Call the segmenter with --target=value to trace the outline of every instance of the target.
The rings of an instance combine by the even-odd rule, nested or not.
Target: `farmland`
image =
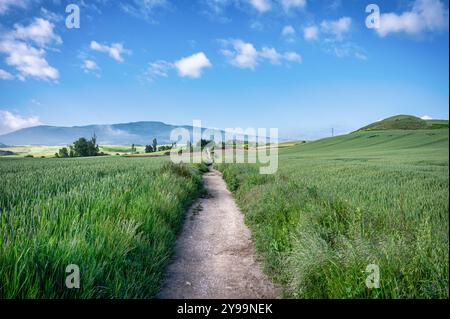
[[[448,149],[448,129],[425,129],[421,130],[380,130],[360,131],[346,135],[280,149],[280,166],[277,174],[269,176],[260,175],[256,165],[241,164],[237,165],[225,164],[219,166],[229,187],[233,192],[251,230],[256,247],[265,264],[265,272],[284,288],[284,296],[290,298],[448,298],[448,263],[449,233],[448,214],[449,192]],[[368,289],[364,283],[368,274],[364,272],[368,264],[378,264],[380,272],[380,289]]]
[[[12,152],[17,155],[9,155],[4,157],[23,157],[27,156],[40,157],[54,157],[58,150],[64,146],[13,146],[11,147],[0,147],[1,150]],[[118,155],[145,154],[145,146],[135,146],[136,150],[132,153],[131,145],[99,145],[99,151],[109,155]],[[152,155],[161,155],[165,152],[156,152]]]
[[[0,159],[0,237],[2,241],[0,248],[0,298],[151,298],[158,292],[177,232],[182,222],[185,210],[202,189],[199,171],[192,167],[173,165],[163,158],[139,158],[104,157],[98,158],[54,159]],[[66,267],[69,263],[79,265],[81,276],[81,289],[71,289],[65,287]]]

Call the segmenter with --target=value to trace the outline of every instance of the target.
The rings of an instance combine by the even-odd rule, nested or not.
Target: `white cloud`
[[[13,66],[20,72],[19,78],[24,81],[26,77],[33,77],[44,80],[56,80],[59,78],[59,74],[58,70],[48,64],[45,58],[45,50],[41,48],[36,48],[29,45],[24,42],[13,40],[4,40],[0,42],[0,52],[7,53],[6,63],[11,66]]]
[[[288,36],[292,36],[295,35],[296,31],[295,30],[291,25],[289,25],[285,26],[282,30],[282,35],[288,37]]]
[[[2,69],[0,69],[0,79],[3,80],[11,80],[15,77],[13,75],[6,71]]]
[[[171,70],[175,69],[180,77],[199,78],[202,76],[203,69],[207,68],[212,67],[212,64],[203,52],[199,52],[190,56],[182,58],[172,63],[164,60],[159,60],[148,64],[148,68],[143,72],[143,78],[151,82],[152,82],[158,77],[168,77]]]
[[[263,47],[260,53],[258,54],[263,58],[267,59],[271,62],[270,63],[275,65],[280,64],[280,60],[284,57],[281,54],[276,51],[277,50],[273,48]]]
[[[422,120],[432,120],[433,118],[431,116],[427,115],[424,115],[420,117]]]
[[[24,26],[17,24],[15,25],[15,29],[11,35],[16,39],[35,42],[38,46],[42,47],[50,43],[62,44],[62,39],[58,35],[54,33],[54,24],[42,18],[35,18],[33,22],[29,26]]]
[[[399,33],[403,32],[412,35],[419,34],[427,31],[430,32],[448,29],[448,10],[440,0],[416,0],[413,5],[410,11],[406,11],[400,14],[392,13],[383,13],[380,18],[380,28],[376,29],[379,36],[384,37],[391,33]]]
[[[222,54],[227,57],[231,65],[244,69],[254,69],[259,64],[260,60],[267,60],[274,65],[280,65],[283,61],[294,62],[301,62],[301,56],[294,52],[279,53],[274,47],[263,47],[259,52],[252,43],[247,43],[239,39],[234,39],[232,40],[223,40],[222,44],[227,48],[222,50]]]
[[[308,26],[303,29],[303,36],[305,40],[310,41],[317,40],[319,35],[319,28],[316,26]]]
[[[259,56],[270,61],[271,64],[275,65],[279,65],[284,60],[290,62],[294,62],[301,63],[302,59],[300,55],[295,52],[286,52],[283,54],[279,53],[276,49],[273,48],[263,47],[261,51],[260,53],[259,51]]]
[[[209,60],[203,52],[200,52],[181,59],[175,62],[174,65],[178,72],[181,77],[200,78],[202,74],[202,70],[205,68],[211,67],[212,65]]]
[[[292,9],[300,9],[305,7],[307,2],[305,1],[307,0],[283,0],[281,1],[283,9],[286,11],[288,11]]]
[[[95,61],[91,60],[85,60],[83,63],[83,68],[87,70],[95,70],[99,69],[99,68]]]
[[[270,10],[272,6],[270,0],[249,0],[250,4],[258,11],[262,13],[266,12]]]
[[[60,77],[57,69],[49,65],[45,57],[47,46],[54,43],[61,44],[62,40],[58,35],[54,33],[54,25],[47,20],[40,18],[35,18],[31,24],[27,26],[16,24],[11,32],[5,32],[0,38],[0,52],[7,54],[6,61],[7,64],[16,68],[19,72],[18,78],[23,81],[28,77],[32,77],[44,80],[56,80]],[[35,46],[29,44],[34,42]]]
[[[234,50],[230,50],[226,49],[221,52],[229,59],[229,63],[237,67],[245,69],[246,68],[253,69],[257,66],[258,62],[258,52],[253,45],[254,44],[244,42],[244,41],[238,39],[224,42],[225,45],[231,45]]]
[[[19,115],[14,114],[8,111],[0,110],[0,133],[3,134],[7,133],[24,128],[35,126],[42,124],[39,118],[35,116],[27,117],[23,117]]]
[[[350,29],[352,21],[350,17],[341,17],[340,19],[336,20],[323,20],[321,24],[321,28],[322,32],[333,35],[334,36],[334,40],[341,41],[343,38],[344,34],[350,31]]]
[[[84,61],[83,59],[83,63],[81,66],[85,73],[95,73],[98,77],[99,75],[99,73],[97,71],[101,70],[95,61],[89,59],[85,59]]]
[[[101,44],[95,41],[91,41],[90,46],[91,49],[95,51],[104,52],[102,53],[107,53],[110,57],[119,62],[123,62],[123,54],[131,54],[131,50],[125,49],[122,43],[113,43],[109,46],[104,44]]]
[[[4,14],[8,11],[13,7],[22,8],[26,8],[29,2],[29,0],[0,0],[0,15]]]

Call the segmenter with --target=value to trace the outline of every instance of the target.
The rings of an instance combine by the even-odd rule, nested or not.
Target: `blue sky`
[[[106,124],[146,120],[161,121],[172,124],[192,124],[193,119],[200,119],[205,127],[231,128],[236,127],[278,127],[283,138],[316,138],[329,135],[332,127],[339,133],[348,132],[379,119],[398,114],[408,114],[448,119],[449,85],[448,1],[438,0],[341,1],[337,0],[137,0],[124,1],[92,0],[77,1],[0,0],[0,134],[36,124],[63,125]],[[367,29],[365,8],[370,3],[377,3],[381,13],[379,29]],[[80,28],[67,29],[65,7],[72,3],[80,7]]]

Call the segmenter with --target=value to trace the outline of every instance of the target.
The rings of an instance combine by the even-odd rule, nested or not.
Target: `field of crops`
[[[302,298],[448,298],[449,268],[449,205],[448,129],[436,130],[406,131],[380,131],[360,132],[296,146],[280,150],[280,168],[276,175],[262,176],[254,165],[223,165],[219,166],[230,189],[234,192],[239,205],[246,216],[246,222],[252,231],[256,246],[265,263],[265,271],[274,281],[283,284],[285,297]],[[376,264],[380,271],[380,288],[367,289],[365,268],[370,264]]]
[[[161,158],[138,158],[105,157],[101,158],[55,159],[0,159],[0,237],[2,241],[0,248],[0,298],[151,298],[158,292],[177,232],[182,221],[185,209],[201,190],[201,178],[198,170],[191,167],[173,165]],[[79,266],[81,277],[81,289],[68,289],[65,284],[66,268],[70,263]]]

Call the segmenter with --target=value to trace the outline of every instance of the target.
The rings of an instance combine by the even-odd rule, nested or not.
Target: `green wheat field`
[[[285,287],[285,297],[298,298],[448,298],[449,288],[449,178],[448,155],[449,150],[448,129],[430,130],[396,130],[357,132],[347,135],[294,146],[280,150],[280,169],[275,176],[260,176],[256,167],[247,165],[220,165],[229,188],[233,191],[251,229],[257,249],[263,258],[266,272],[271,278]],[[380,271],[380,289],[367,289],[365,282],[367,275],[364,271],[368,264],[378,264]]]

